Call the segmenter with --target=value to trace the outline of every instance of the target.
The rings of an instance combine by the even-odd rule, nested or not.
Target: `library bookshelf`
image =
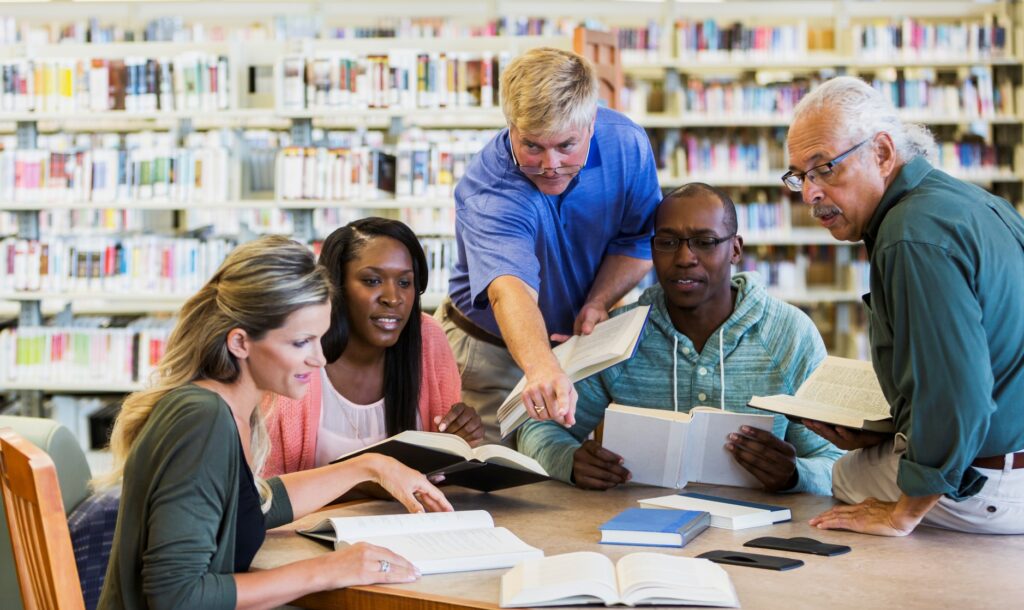
[[[437,264],[424,305],[434,307],[445,291],[444,268],[450,261],[457,170],[504,121],[497,103],[497,77],[505,60],[533,46],[572,47],[571,26],[606,27],[618,33],[626,85],[619,105],[650,134],[664,189],[699,180],[728,189],[738,204],[746,253],[739,269],[761,271],[773,294],[804,308],[816,322],[832,354],[867,357],[859,303],[868,281],[862,245],[837,243],[814,223],[778,180],[786,164],[784,138],[794,103],[818,82],[835,74],[861,75],[892,97],[906,119],[931,125],[941,145],[939,167],[1021,204],[1024,171],[1021,7],[1013,2],[720,2],[517,1],[420,3],[384,0],[373,3],[290,2],[286,17],[279,2],[7,3],[0,24],[0,64],[8,71],[48,66],[73,84],[38,104],[0,95],[0,136],[8,152],[41,149],[52,155],[85,147],[99,164],[120,155],[153,171],[164,157],[190,163],[197,158],[222,172],[213,191],[166,181],[95,193],[68,177],[65,192],[5,192],[0,174],[0,240],[43,240],[50,229],[81,236],[92,245],[120,234],[152,233],[230,243],[261,232],[286,232],[312,244],[336,225],[373,213],[404,219],[423,237]],[[0,310],[30,329],[53,315],[65,324],[73,315],[111,317],[134,313],[169,314],[179,308],[187,292],[112,291],[101,282],[83,289],[47,290],[43,281],[0,281]],[[422,64],[457,85],[427,94],[361,81],[354,88],[344,77],[417,76]],[[0,389],[74,393],[130,391],[141,382],[136,378],[106,385],[0,379]],[[312,186],[285,181],[295,170],[321,176]],[[123,91],[110,96],[110,65],[122,71]],[[355,168],[362,173],[353,181],[322,178]],[[398,184],[380,188],[381,172],[394,171]],[[129,30],[160,41],[124,42]],[[448,164],[432,175],[429,167],[441,158]]]

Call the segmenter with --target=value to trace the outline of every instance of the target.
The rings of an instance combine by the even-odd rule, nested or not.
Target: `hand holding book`
[[[890,438],[891,434],[861,430],[814,420],[804,419],[800,421],[809,429],[830,442],[837,447],[846,451],[874,446]]]

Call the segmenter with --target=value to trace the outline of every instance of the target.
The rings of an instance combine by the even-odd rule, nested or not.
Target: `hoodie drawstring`
[[[678,413],[677,378],[677,368],[678,346],[678,336],[673,337],[674,342],[673,353],[673,399],[674,411]]]

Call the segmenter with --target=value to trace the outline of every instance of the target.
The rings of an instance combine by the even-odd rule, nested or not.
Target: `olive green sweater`
[[[127,459],[117,525],[99,608],[137,609],[152,608],[229,609],[236,606],[236,585],[233,573],[240,465],[243,458],[237,430],[229,407],[216,393],[191,385],[171,391],[156,404]],[[269,481],[273,494],[273,504],[266,516],[267,529],[292,521],[292,509],[284,485],[276,478]]]

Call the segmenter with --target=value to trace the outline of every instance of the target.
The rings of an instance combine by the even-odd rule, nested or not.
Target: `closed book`
[[[640,500],[641,507],[645,509],[659,509],[668,508],[682,510],[706,511],[711,514],[711,527],[736,530],[769,525],[791,520],[791,510],[785,507],[750,502],[698,493],[686,492],[678,494]]]
[[[641,545],[683,547],[710,526],[711,516],[707,511],[663,509],[652,509],[630,508],[620,513],[600,526],[602,536],[600,543],[607,544]]]

